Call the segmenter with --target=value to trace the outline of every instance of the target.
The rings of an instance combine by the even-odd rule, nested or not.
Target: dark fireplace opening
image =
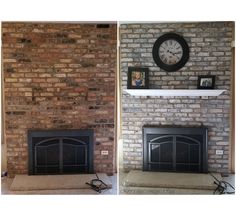
[[[28,133],[29,159],[29,175],[52,174],[64,174],[93,173],[93,130],[90,129],[86,130],[79,129],[81,130],[29,130]]]
[[[174,127],[151,127],[143,126],[143,171],[158,171],[181,172],[194,172],[205,173],[208,171],[207,158],[207,128],[203,127],[190,127],[186,128]]]

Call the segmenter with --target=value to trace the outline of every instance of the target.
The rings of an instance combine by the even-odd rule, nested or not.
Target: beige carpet
[[[97,179],[95,174],[81,174],[79,175],[42,175],[44,176],[39,175],[35,176],[21,175],[16,175],[11,185],[10,190],[15,191],[24,191],[43,190],[53,190],[74,189],[90,189],[90,186],[84,183],[89,182],[93,179]],[[107,184],[110,189],[112,187],[112,183],[108,176],[105,174],[101,173],[97,175],[103,182]]]
[[[213,190],[217,187],[214,183],[214,180],[210,174],[202,174],[182,173],[178,173],[156,172],[146,172],[135,170],[131,170],[127,175],[124,181],[124,186],[127,187],[144,187],[151,188],[149,187],[156,188],[166,188],[189,189],[212,190]],[[220,180],[222,180],[220,174],[214,174],[214,176]]]

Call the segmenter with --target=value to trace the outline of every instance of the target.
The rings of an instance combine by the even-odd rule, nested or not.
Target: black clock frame
[[[155,63],[162,69],[169,72],[173,72],[178,70],[184,66],[188,60],[189,58],[189,47],[187,43],[183,37],[175,33],[167,33],[161,36],[155,41],[152,52]],[[183,54],[181,59],[178,63],[171,65],[165,64],[160,58],[159,53],[159,49],[162,43],[167,40],[171,40],[175,40],[182,46],[183,52]]]

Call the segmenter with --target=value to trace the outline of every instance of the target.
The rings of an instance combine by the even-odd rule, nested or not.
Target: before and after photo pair
[[[1,22],[2,50],[2,86],[1,90],[2,100],[1,193],[5,195],[55,194],[94,195],[199,195],[234,194],[235,174],[235,37],[235,21],[155,22],[5,22]]]

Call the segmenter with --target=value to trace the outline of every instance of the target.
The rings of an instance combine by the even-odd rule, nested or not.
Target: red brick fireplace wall
[[[28,173],[28,154],[27,133],[28,129],[94,129],[95,134],[94,151],[94,168],[96,172],[114,173],[115,169],[115,136],[115,84],[116,62],[116,43],[117,39],[116,24],[112,24],[106,25],[102,24],[50,23],[34,23],[4,22],[2,25],[2,48],[4,83],[4,124],[5,142],[7,149],[7,167],[9,175],[24,174]],[[101,150],[108,150],[109,155],[101,155]]]

